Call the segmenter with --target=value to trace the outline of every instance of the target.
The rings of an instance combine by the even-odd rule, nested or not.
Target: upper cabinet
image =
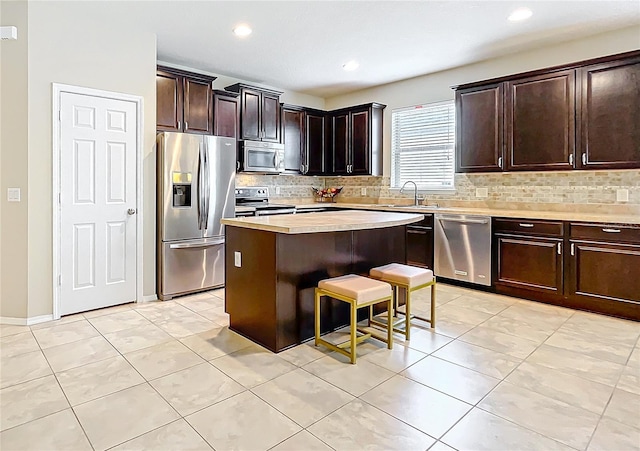
[[[157,97],[157,129],[163,131],[170,131],[209,134],[213,133],[212,83],[215,78],[166,67],[158,66],[156,79]]]
[[[574,164],[575,130],[575,98],[574,94],[575,78],[575,70],[568,70],[506,82],[507,87],[505,113],[506,155],[506,170],[538,170],[549,169],[553,170],[572,169]]]
[[[325,171],[325,135],[326,131],[325,122],[326,112],[293,105],[282,104],[282,141],[284,145],[285,157],[285,172],[292,173],[298,173],[306,175],[322,175]]]
[[[337,175],[382,175],[382,139],[383,111],[386,106],[376,103],[372,103],[329,112],[331,120],[331,148],[330,161],[331,173]]]
[[[239,139],[240,135],[239,125],[240,117],[239,94],[220,90],[213,90],[213,135]]]
[[[557,67],[456,87],[456,172],[487,172],[496,171],[640,168],[640,88],[640,52],[635,52]]]
[[[640,56],[628,59],[587,66],[579,69],[578,88],[580,92],[578,110],[578,150],[579,154],[578,167],[589,169],[640,168]]]
[[[240,94],[240,139],[274,142],[280,142],[281,115],[280,112],[280,102],[279,98],[282,92],[270,90],[239,83],[224,88],[228,91],[235,92]]]
[[[456,90],[456,172],[482,172],[501,171],[503,164],[503,94],[504,88],[502,83],[490,85]]]
[[[303,156],[305,142],[304,109],[301,107],[282,104],[282,139],[284,146],[285,157],[284,158],[284,164],[285,172],[304,173]]]

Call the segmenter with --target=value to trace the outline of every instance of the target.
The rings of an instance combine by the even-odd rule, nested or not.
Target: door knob
[[[128,215],[134,215],[136,212],[136,210],[132,208],[129,208],[127,211]]]

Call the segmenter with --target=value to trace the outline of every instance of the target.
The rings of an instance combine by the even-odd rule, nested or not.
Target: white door
[[[136,161],[137,143],[136,102],[62,92],[60,99],[60,244],[60,314],[65,315],[130,302],[136,300]]]

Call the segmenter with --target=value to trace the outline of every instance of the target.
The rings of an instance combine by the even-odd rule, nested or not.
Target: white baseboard
[[[156,301],[158,300],[157,295],[158,294],[154,294],[150,295],[146,295],[144,297],[143,295],[142,302],[149,302]]]
[[[53,320],[53,314],[49,314],[47,315],[43,315],[27,318],[5,317],[0,317],[0,324],[11,325],[33,325]]]

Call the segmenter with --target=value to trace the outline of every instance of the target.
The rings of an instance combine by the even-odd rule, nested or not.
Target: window
[[[399,109],[392,111],[392,145],[391,188],[399,188],[408,180],[414,181],[421,190],[454,190],[454,158],[455,120],[454,101],[447,101]]]

